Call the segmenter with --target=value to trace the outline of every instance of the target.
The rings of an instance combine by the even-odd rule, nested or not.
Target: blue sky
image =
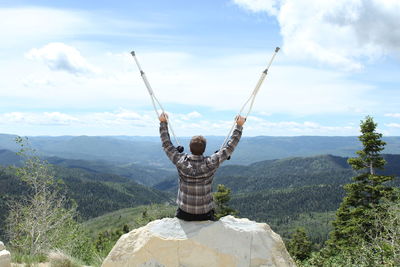
[[[233,118],[252,91],[276,46],[282,47],[257,98],[253,112],[247,122],[244,134],[248,136],[267,135],[277,136],[308,135],[358,135],[358,123],[367,115],[373,116],[379,125],[379,131],[386,135],[400,135],[400,19],[400,2],[389,0],[349,0],[343,1],[293,0],[136,1],[14,1],[0,1],[1,33],[0,52],[0,133],[24,135],[158,135],[158,123],[145,87],[129,51],[135,50],[155,92],[170,116],[176,133],[183,136],[198,134],[209,135],[225,135],[229,130]]]

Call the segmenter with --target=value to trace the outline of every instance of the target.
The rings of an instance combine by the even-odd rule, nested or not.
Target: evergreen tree
[[[298,228],[293,234],[291,239],[288,244],[288,250],[291,255],[292,256],[297,259],[301,261],[302,261],[310,257],[311,254],[312,244],[307,235],[304,228]]]
[[[215,215],[216,219],[218,219],[227,215],[237,215],[239,212],[233,209],[228,206],[228,202],[230,201],[231,195],[230,197],[231,190],[232,189],[228,188],[221,184],[219,184],[217,188],[217,193],[216,191],[213,195],[215,204],[216,204],[216,210]]]
[[[393,176],[384,176],[376,174],[376,169],[383,169],[385,162],[380,153],[384,148],[385,142],[381,140],[383,134],[375,132],[377,125],[369,115],[360,123],[361,131],[359,139],[362,143],[363,149],[356,152],[358,157],[349,159],[348,162],[359,174],[353,178],[353,183],[344,186],[346,195],[336,213],[336,218],[333,224],[334,228],[328,241],[328,244],[331,249],[348,249],[356,246],[361,242],[368,242],[372,232],[380,230],[373,227],[371,215],[371,211],[381,212],[382,206],[380,206],[380,201],[386,198],[391,200],[395,200],[395,194],[392,187],[385,185],[385,182],[393,180]]]

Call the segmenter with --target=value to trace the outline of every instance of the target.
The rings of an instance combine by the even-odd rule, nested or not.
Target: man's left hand
[[[160,122],[168,122],[168,115],[166,113],[162,113],[159,117]]]

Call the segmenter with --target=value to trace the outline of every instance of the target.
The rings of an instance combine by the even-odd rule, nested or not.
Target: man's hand
[[[237,125],[242,126],[243,126],[246,120],[246,118],[239,115],[236,117],[236,121]]]
[[[162,113],[159,117],[160,122],[168,122],[168,115],[166,113]]]

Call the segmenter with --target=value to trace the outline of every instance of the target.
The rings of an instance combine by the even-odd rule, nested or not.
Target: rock
[[[167,267],[180,266],[184,267],[197,266],[205,266],[209,267],[216,266],[235,266],[239,267],[246,266],[262,266],[269,267],[276,266],[283,267],[296,266],[288,253],[282,240],[278,234],[274,233],[267,224],[254,222],[247,219],[238,219],[227,215],[216,222],[207,221],[195,222],[188,222],[174,218],[166,218],[151,222],[145,226],[134,230],[122,236],[104,261],[101,267],[140,266]]]
[[[0,267],[11,267],[11,256],[9,251],[5,250],[5,246],[4,246],[3,242],[0,241]]]

